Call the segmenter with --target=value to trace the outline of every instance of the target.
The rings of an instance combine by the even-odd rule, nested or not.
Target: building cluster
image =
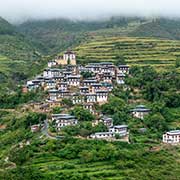
[[[104,117],[100,120],[96,121],[96,123],[92,122],[93,127],[94,126],[101,122],[102,123],[106,126],[107,126],[108,130],[107,132],[98,132],[94,134],[90,135],[90,138],[95,139],[104,139],[108,140],[119,139],[123,139],[126,141],[128,141],[128,134],[129,136],[128,130],[128,126],[126,125],[119,125],[113,126],[113,119],[108,117]],[[78,121],[75,116],[73,116],[69,114],[52,114],[51,119],[51,121],[56,129],[56,130],[60,131],[61,129],[62,128],[66,126],[74,126],[78,124]]]
[[[122,139],[124,138],[127,142],[128,140],[128,134],[129,136],[128,130],[128,126],[126,125],[119,125],[113,126],[113,122],[112,119],[110,125],[109,123],[111,118],[107,118],[109,119],[106,120],[103,120],[104,125],[106,125],[108,129],[108,131],[104,132],[98,132],[89,136],[94,139],[102,139],[111,140],[116,138],[117,139]],[[108,123],[107,125],[107,121],[108,120]]]
[[[48,97],[46,103],[39,103],[33,104],[33,107],[39,108],[41,110],[42,108],[45,112],[49,112],[49,107],[53,107],[60,106],[63,99],[70,99],[73,104],[81,104],[84,108],[89,110],[92,114],[96,114],[95,108],[95,104],[100,104],[107,103],[109,94],[113,89],[116,84],[122,85],[125,84],[125,78],[128,73],[129,75],[129,66],[123,65],[116,66],[112,63],[108,62],[94,63],[90,63],[84,66],[80,65],[77,65],[76,58],[76,54],[71,51],[66,51],[63,56],[58,56],[52,61],[48,62],[48,66],[41,75],[37,77],[33,80],[27,82],[26,87],[22,89],[24,92],[33,90],[39,88],[41,88],[48,92]],[[113,119],[106,117],[102,117],[101,120],[97,120],[92,122],[93,127],[94,126],[101,122],[108,127],[108,132],[97,132],[89,137],[96,139],[112,139],[116,137],[123,138],[128,136],[128,127],[124,125],[113,126]],[[58,131],[65,126],[72,126],[78,124],[77,118],[68,114],[52,114],[52,121]],[[171,144],[180,144],[180,130],[175,130],[167,132],[163,135],[163,142]],[[132,116],[136,118],[142,119],[150,113],[150,109],[146,108],[144,105],[140,105],[132,109],[131,112]],[[35,125],[30,128],[34,132],[38,130],[39,126]]]
[[[43,74],[37,77],[33,80],[27,82],[27,89],[30,91],[38,88],[42,88],[47,91],[49,95],[47,101],[51,106],[55,106],[59,105],[62,99],[71,99],[73,104],[80,104],[93,113],[95,113],[94,108],[94,104],[99,103],[97,104],[102,104],[107,102],[109,93],[111,92],[115,84],[120,84],[120,85],[125,83],[125,77],[129,72],[129,67],[126,65],[115,66],[113,63],[108,62],[94,63],[90,63],[84,66],[80,65],[76,65],[76,54],[70,51],[68,51],[61,57],[57,57],[55,60],[48,63],[48,68],[44,70]],[[61,64],[61,68],[57,67]]]

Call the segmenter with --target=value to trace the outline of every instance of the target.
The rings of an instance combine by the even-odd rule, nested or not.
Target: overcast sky
[[[161,16],[180,17],[180,0],[0,0],[0,16],[1,16],[12,22],[22,21],[28,19],[37,19],[41,18],[42,19],[63,17],[74,19],[92,19],[104,17],[108,17],[113,15],[144,16]]]

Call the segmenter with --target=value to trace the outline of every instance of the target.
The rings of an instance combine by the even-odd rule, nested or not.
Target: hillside
[[[6,89],[7,86],[13,89],[15,86],[16,82],[20,82],[22,80],[26,79],[31,76],[38,72],[38,69],[43,63],[41,55],[25,37],[17,32],[15,27],[14,27],[6,21],[1,18],[0,21],[0,83],[3,84],[0,89]],[[31,68],[31,71],[28,70]]]
[[[104,36],[94,36],[94,38],[90,41],[88,43],[82,44],[74,49],[78,56],[79,61],[82,62],[86,61],[90,62],[99,61],[111,61],[116,63],[124,61],[130,65],[150,65],[154,66],[159,69],[160,68],[169,68],[175,65],[175,61],[179,55],[180,43],[179,41],[167,40],[151,38],[146,38],[124,37],[109,37],[105,38]]]
[[[180,20],[178,19],[166,19],[160,18],[151,21],[145,24],[141,24],[138,28],[130,33],[129,34],[129,35],[137,37],[154,37],[168,39],[176,40],[180,40]]]
[[[87,40],[90,39],[92,34],[97,33],[97,34],[102,30],[104,35],[109,34],[121,33],[123,30],[123,33],[127,34],[128,30],[126,33],[127,28],[126,28],[129,24],[130,23],[135,22],[139,22],[144,21],[143,19],[135,18],[134,18],[113,17],[113,18],[105,20],[89,21],[74,21],[66,19],[59,19],[32,21],[26,22],[18,26],[17,29],[26,36],[33,42],[37,44],[37,45],[43,52],[48,53],[57,53],[70,47],[74,47]],[[131,27],[132,30],[136,30],[135,29]]]

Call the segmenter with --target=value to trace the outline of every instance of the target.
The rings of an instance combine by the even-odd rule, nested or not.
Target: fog
[[[0,16],[8,20],[13,23],[17,23],[22,22],[26,20],[33,19],[40,19],[63,18],[68,18],[77,20],[77,19],[81,20],[86,19],[95,20],[93,19],[106,18],[112,16],[135,16],[152,17],[156,16],[175,17],[180,17],[180,0],[0,0]]]

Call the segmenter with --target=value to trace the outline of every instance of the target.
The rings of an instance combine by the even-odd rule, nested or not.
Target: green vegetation
[[[1,18],[0,21],[0,84],[1,82],[0,91],[2,91],[7,92],[9,89],[12,90],[16,88],[16,84],[22,82],[30,77],[31,77],[37,74],[41,70],[42,70],[47,62],[47,58],[43,58],[41,54],[35,49],[33,44],[28,41],[23,35],[19,34],[16,30],[16,28],[11,25],[6,21]]]
[[[36,102],[38,101],[42,101],[46,95],[46,94],[40,91],[40,90],[29,92],[24,94],[24,92],[23,94],[20,87],[18,90],[17,88],[15,92],[11,94],[3,93],[0,94],[0,108],[6,109],[10,108],[12,108],[10,109],[15,108],[19,105],[34,101]]]
[[[79,62],[90,62],[109,61],[113,62],[117,64],[124,64],[124,62],[132,66],[135,65],[143,66],[150,65],[154,67],[159,70],[169,69],[175,66],[178,56],[178,51],[180,47],[180,42],[178,41],[149,38],[122,37],[111,37],[95,36],[92,40],[75,48],[75,52],[78,54],[78,58]]]
[[[45,179],[93,180],[97,179],[101,180],[155,179],[159,180],[180,179],[179,166],[180,150],[178,146],[169,146],[161,143],[162,134],[169,129],[180,129],[180,93],[179,54],[180,42],[174,39],[179,39],[179,21],[157,20],[152,21],[135,18],[112,18],[111,20],[102,22],[74,22],[66,20],[61,20],[28,22],[21,25],[16,29],[7,22],[0,18],[0,92],[5,91],[0,96],[0,179],[6,180],[19,180],[24,179],[28,180]],[[54,140],[49,138],[40,132],[34,133],[30,132],[30,126],[36,124],[41,123],[50,115],[40,113],[30,112],[24,109],[22,105],[32,101],[42,101],[46,95],[40,91],[23,94],[20,89],[17,90],[16,85],[21,82],[41,71],[49,57],[45,58],[38,52],[47,53],[58,53],[68,47],[73,47],[79,45],[75,50],[81,63],[105,61],[111,61],[117,64],[127,63],[131,65],[130,74],[126,79],[126,87],[117,86],[113,90],[108,103],[101,106],[97,106],[98,111],[108,116],[113,118],[115,125],[124,124],[128,125],[130,132],[130,144],[121,142],[111,142],[89,139],[85,139],[91,134],[96,132],[107,131],[107,127],[101,123],[96,126],[92,127],[92,121],[96,118],[88,111],[79,106],[74,106],[71,100],[67,99],[63,99],[62,104],[64,108],[54,108],[52,113],[61,113],[64,109],[76,117],[79,121],[78,125],[71,127],[64,127],[59,134],[65,137]],[[152,112],[143,119],[132,118],[130,110],[139,104],[143,104],[150,108]],[[51,123],[49,131],[56,133],[56,130]],[[81,73],[87,78],[93,75],[89,73]],[[7,87],[15,91],[9,93]],[[18,34],[20,30],[25,36]],[[140,36],[138,37],[127,37],[129,36]]]
[[[76,116],[76,118],[80,121],[91,121],[95,119],[95,118],[89,111],[85,109],[80,106],[78,106],[74,107],[74,108],[71,112],[72,115]]]

